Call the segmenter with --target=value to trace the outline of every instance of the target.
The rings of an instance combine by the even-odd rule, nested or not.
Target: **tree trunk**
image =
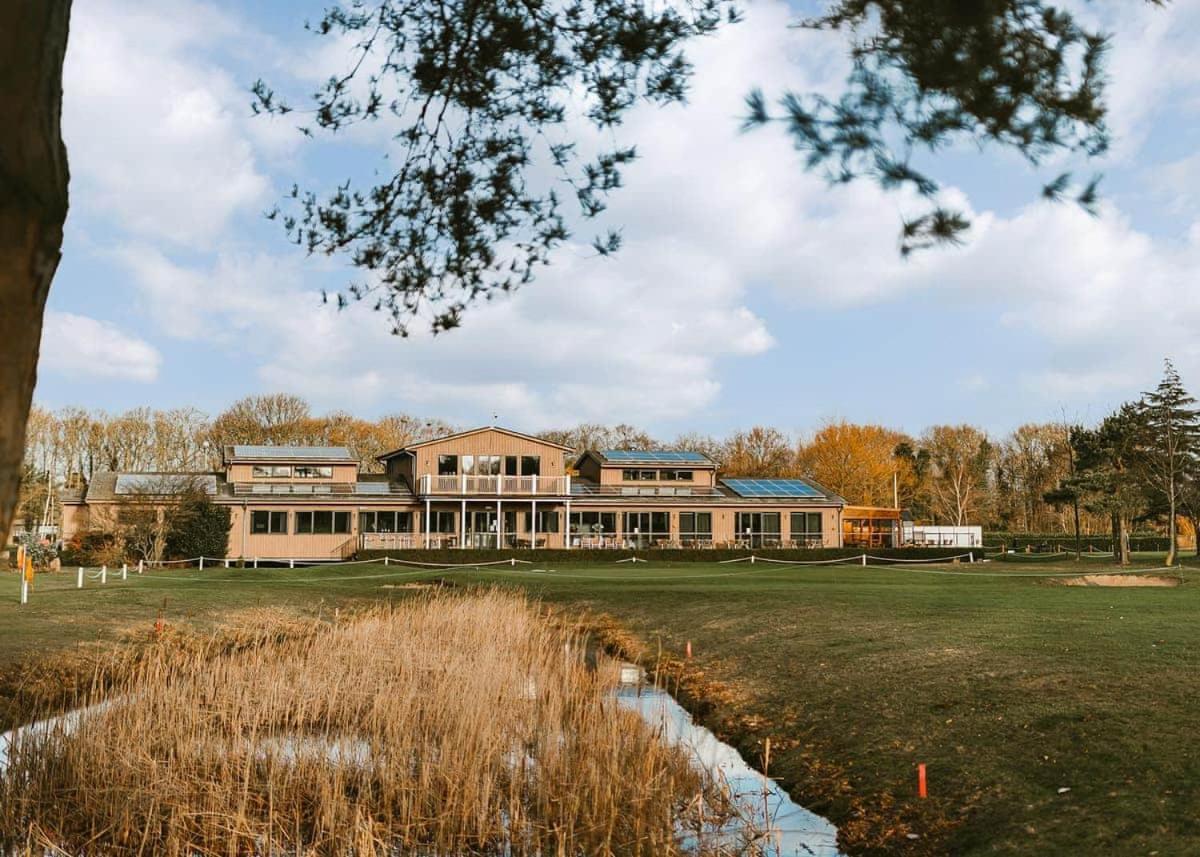
[[[1111,539],[1114,562],[1117,564],[1122,564],[1121,547],[1121,519],[1118,512],[1111,512]]]
[[[68,34],[70,0],[8,0],[0,4],[0,149],[0,534],[8,534],[17,504],[27,420],[34,388],[45,301],[60,258],[68,200],[68,173],[66,151],[61,136],[62,69]]]

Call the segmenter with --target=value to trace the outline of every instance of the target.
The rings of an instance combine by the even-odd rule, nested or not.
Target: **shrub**
[[[231,514],[229,508],[214,504],[208,496],[202,493],[194,493],[181,500],[178,512],[174,517],[166,540],[166,557],[174,559],[194,558],[199,556],[212,557],[223,557],[227,556]]]
[[[63,566],[71,566],[116,565],[123,560],[124,548],[121,537],[115,532],[101,528],[91,528],[77,534],[64,545],[60,555]]]

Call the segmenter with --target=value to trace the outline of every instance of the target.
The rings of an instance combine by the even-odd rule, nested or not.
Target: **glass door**
[[[469,516],[469,529],[467,535],[468,543],[471,547],[482,548],[492,548],[498,546],[497,518],[495,510],[486,510],[482,511],[470,511]]]

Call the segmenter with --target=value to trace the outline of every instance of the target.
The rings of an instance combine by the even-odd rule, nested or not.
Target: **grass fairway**
[[[521,586],[550,602],[611,615],[655,651],[680,659],[688,639],[695,649],[685,683],[707,721],[753,760],[764,737],[773,741],[771,768],[800,800],[838,823],[855,853],[994,854],[1200,854],[1200,761],[1193,736],[1200,654],[1200,572],[1188,567],[1178,588],[1063,587],[1059,575],[1109,570],[1103,561],[902,567],[718,565],[592,565],[424,573],[374,565],[294,570],[160,572],[76,591],[73,575],[39,578],[30,606],[18,607],[16,576],[0,577],[0,666],[77,641],[113,639],[120,628],[151,628],[160,607],[169,621],[215,617],[233,608],[287,605],[308,607],[403,596],[402,583],[433,577]],[[916,801],[916,764],[928,765],[930,799]]]

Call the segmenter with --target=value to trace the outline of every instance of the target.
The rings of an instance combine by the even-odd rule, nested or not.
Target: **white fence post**
[[[127,580],[128,566],[127,563],[122,565],[121,576],[122,581]]]
[[[77,588],[82,589],[84,585],[84,571],[83,567],[78,567],[77,576]]]
[[[389,565],[389,556],[385,555],[383,562],[385,566],[385,567]]]
[[[295,566],[295,562],[294,558],[290,559],[289,560],[289,568],[294,570]]]
[[[144,560],[139,558],[137,573],[142,574],[144,570]]]
[[[20,602],[23,605],[28,603],[28,581],[23,571],[21,575]]]
[[[867,567],[867,554],[864,553],[861,558],[861,563],[863,567]]]
[[[100,581],[101,579],[101,584],[105,584],[107,580],[107,566],[103,564],[101,570],[101,574]]]
[[[204,567],[204,557],[200,555],[199,560],[199,570],[203,571]]]
[[[974,562],[974,558],[973,551],[968,553],[968,557],[969,555],[969,562],[973,564]]]
[[[256,569],[258,568],[258,558],[256,555],[253,559],[253,568]]]

